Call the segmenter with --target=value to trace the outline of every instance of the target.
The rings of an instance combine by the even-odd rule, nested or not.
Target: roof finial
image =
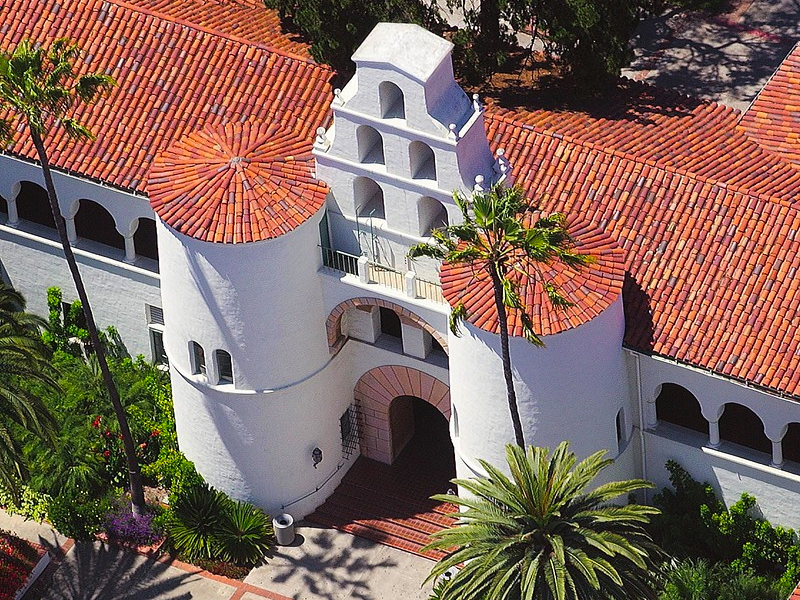
[[[448,132],[448,137],[458,142],[459,138],[459,137],[456,124],[452,123],[448,126],[449,134]]]
[[[505,156],[505,152],[503,148],[499,148],[496,153],[496,160],[493,169],[495,173],[501,177],[507,176],[511,170],[511,166],[509,160]]]
[[[334,99],[332,103],[335,106],[342,106],[344,105],[344,101],[342,97],[341,96],[341,90],[340,88],[336,88],[333,93],[334,95]]]
[[[487,190],[483,187],[484,179],[484,175],[475,175],[475,183],[473,187],[473,193],[481,193]]]
[[[479,94],[477,93],[472,94],[473,106],[474,111],[478,113],[483,112],[484,108],[482,104],[479,99]]]
[[[323,150],[326,150],[330,147],[331,143],[327,135],[326,129],[323,127],[319,127],[316,131],[316,135],[314,143],[314,146]]]

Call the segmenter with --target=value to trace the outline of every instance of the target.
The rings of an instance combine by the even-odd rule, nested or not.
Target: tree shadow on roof
[[[650,296],[633,277],[630,272],[626,272],[623,287],[623,301],[626,327],[624,340],[626,346],[639,351],[647,352],[652,351],[654,342],[654,329]]]

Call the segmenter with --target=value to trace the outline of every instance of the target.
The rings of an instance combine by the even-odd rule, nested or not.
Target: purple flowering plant
[[[154,524],[154,515],[148,512],[138,517],[132,514],[130,499],[127,495],[123,495],[119,500],[114,503],[112,510],[107,513],[104,520],[104,529],[109,538],[142,546],[150,545],[158,541],[163,535],[161,528]]]

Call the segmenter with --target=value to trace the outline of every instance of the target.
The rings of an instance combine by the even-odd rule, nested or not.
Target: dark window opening
[[[229,384],[233,383],[233,372],[232,359],[230,354],[223,350],[216,350],[216,358],[218,377],[218,383],[222,384],[226,383]]]
[[[206,366],[203,348],[197,342],[190,342],[192,357],[192,373],[206,375]]]
[[[399,316],[392,310],[384,307],[380,307],[380,316],[381,332],[386,335],[400,339],[402,339],[402,325]]]
[[[738,404],[730,403],[725,405],[723,414],[719,421],[719,430],[721,439],[771,455],[772,447],[770,440],[765,436],[763,424],[760,419],[751,409]]]
[[[787,432],[783,438],[782,443],[783,455],[785,459],[798,463],[800,463],[800,423],[790,423],[787,428]]]
[[[621,449],[621,444],[623,443],[625,435],[625,431],[624,416],[623,409],[620,409],[616,417],[616,429],[617,441]]]
[[[134,246],[137,255],[143,256],[154,260],[158,260],[158,251],[156,229],[156,224],[153,219],[145,218],[140,218],[138,227],[134,235]]]
[[[163,340],[163,331],[156,329],[149,329],[150,336],[152,359],[155,365],[167,365],[168,363]]]
[[[55,229],[55,225],[46,190],[40,186],[31,182],[23,181],[17,199],[17,209],[19,218],[51,228]]]
[[[438,352],[444,354],[446,354],[443,347],[435,337],[431,336],[431,351],[434,352]]]
[[[359,422],[359,413],[358,409],[355,405],[351,405],[340,418],[340,427],[343,457],[348,459],[353,454],[359,443]]]
[[[693,394],[688,390],[679,385],[670,383],[664,383],[656,400],[656,410],[658,420],[684,427],[708,435],[709,431],[707,420],[703,417],[699,403]]]
[[[125,247],[124,237],[117,231],[113,217],[102,205],[90,200],[82,199],[77,213],[74,219],[77,235],[82,238],[94,241],[124,251]]]

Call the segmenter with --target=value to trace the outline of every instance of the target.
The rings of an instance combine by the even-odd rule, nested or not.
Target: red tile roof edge
[[[737,122],[737,125],[741,125],[742,120],[747,116],[747,114],[754,106],[773,80],[780,72],[786,62],[800,46],[800,39],[787,53],[765,83],[759,90],[757,94],[750,103],[746,109],[742,111]]]
[[[133,3],[126,2],[125,0],[105,0],[111,4],[114,4],[123,8],[172,22],[187,28],[195,29],[204,33],[212,35],[249,46],[257,47],[282,56],[307,63],[314,64],[327,70],[334,74],[334,70],[330,66],[323,63],[319,63],[307,57],[287,51],[287,50],[276,48],[271,45],[251,40],[192,22],[187,20],[178,18],[163,12],[148,9]]]
[[[755,193],[751,192],[747,186],[732,184],[696,173],[689,169],[682,168],[667,164],[662,161],[643,157],[623,151],[607,147],[598,143],[582,139],[572,135],[559,133],[555,130],[537,127],[512,118],[506,113],[494,113],[490,108],[487,112],[489,118],[497,119],[515,127],[534,132],[581,147],[601,152],[605,154],[658,168],[670,173],[674,173],[686,176],[695,181],[713,185],[754,198],[764,199],[787,206],[795,206],[794,202],[788,201],[779,196]]]

